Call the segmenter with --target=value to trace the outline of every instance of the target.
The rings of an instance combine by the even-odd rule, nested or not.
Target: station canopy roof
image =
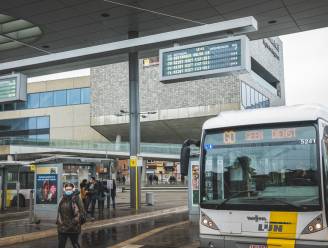
[[[1,0],[0,9],[0,63],[10,61],[80,48],[112,42],[126,39],[128,31],[138,31],[140,37],[153,34],[206,24],[248,16],[254,16],[259,23],[259,31],[250,35],[251,39],[275,36],[314,29],[328,26],[328,1],[324,0],[309,1],[305,0],[166,0],[162,1],[157,0],[48,0]]]

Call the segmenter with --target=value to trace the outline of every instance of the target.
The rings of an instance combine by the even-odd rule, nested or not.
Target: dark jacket
[[[63,196],[59,204],[56,225],[57,223],[57,229],[59,233],[81,233],[81,228],[80,217],[82,208],[83,210],[83,205],[81,201],[79,196],[76,194],[71,195],[73,196]]]
[[[113,182],[113,187],[110,191],[112,199],[113,198],[117,197],[116,196],[116,184],[114,179]]]
[[[94,200],[98,198],[98,191],[99,189],[98,182],[97,182],[94,184],[89,183],[87,190],[88,194],[87,192],[88,197],[92,200]]]

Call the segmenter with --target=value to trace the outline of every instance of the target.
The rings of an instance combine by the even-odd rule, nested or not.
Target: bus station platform
[[[142,203],[141,209],[137,211],[130,208],[129,201],[129,192],[118,193],[116,207],[116,209],[111,208],[105,208],[103,213],[100,213],[97,208],[95,215],[95,220],[88,219],[87,223],[84,226],[85,230],[90,230],[114,226],[141,220],[156,218],[166,215],[187,213],[187,193],[182,191],[183,192],[165,192],[159,191],[161,192],[154,192],[155,198],[155,202],[154,206],[150,206],[146,205],[145,196],[145,192],[143,192]],[[24,241],[24,243],[28,240],[36,240],[49,237],[57,236],[56,225],[54,221],[42,221],[38,224],[31,224],[28,215],[26,216],[18,216],[17,218],[7,219],[0,219],[0,246],[6,247]]]

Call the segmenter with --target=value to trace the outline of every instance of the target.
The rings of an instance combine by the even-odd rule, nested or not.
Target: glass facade
[[[270,102],[268,97],[265,96],[261,93],[256,90],[252,87],[251,87],[247,84],[245,82],[241,82],[241,104],[244,109],[248,109],[263,108],[268,107],[270,106]]]
[[[33,117],[14,119],[0,120],[0,141],[18,140],[39,141],[49,141],[50,127],[50,116],[39,116],[37,117]]]
[[[7,111],[27,109],[43,108],[52,107],[71,105],[84,104],[90,104],[90,92],[91,94],[90,88],[76,88],[74,89],[60,90],[36,93],[32,93],[28,94],[26,102],[11,103],[5,104],[0,104],[0,111]]]

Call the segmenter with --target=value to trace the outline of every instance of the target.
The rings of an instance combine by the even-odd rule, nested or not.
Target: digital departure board
[[[241,72],[239,73],[250,71],[249,39],[245,36],[241,36],[239,37],[229,38],[183,46],[181,46],[160,50],[160,81],[165,83],[190,80],[199,78],[212,77],[223,75],[233,72]]]
[[[0,103],[6,102],[21,101],[25,101],[26,99],[26,94],[27,78],[25,75],[18,73],[19,74],[14,74],[3,76],[0,77]]]

